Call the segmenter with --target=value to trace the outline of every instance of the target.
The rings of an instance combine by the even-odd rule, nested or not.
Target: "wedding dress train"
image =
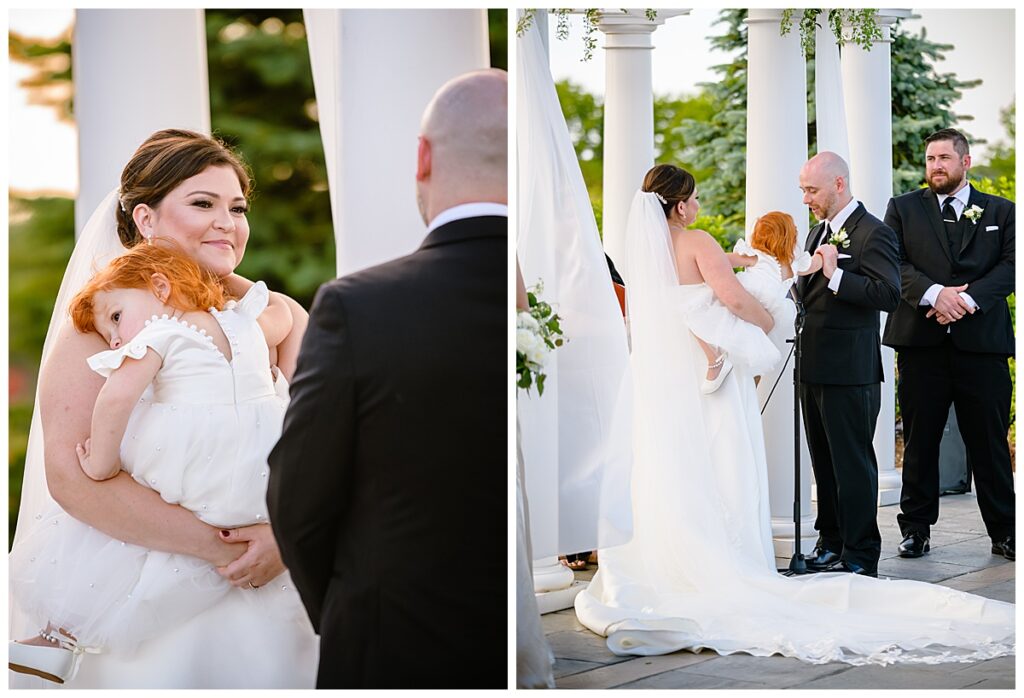
[[[635,201],[626,234],[633,349],[634,405],[633,539],[629,543],[600,551],[600,567],[589,587],[575,598],[577,618],[594,633],[607,636],[609,648],[617,654],[650,655],[709,648],[723,654],[742,652],[758,656],[780,654],[813,663],[886,664],[899,661],[929,663],[982,660],[1015,652],[1014,605],[923,582],[876,579],[841,572],[785,578],[776,572],[771,536],[767,472],[760,415],[751,372],[739,365],[714,394],[701,395],[698,387],[706,362],[687,327],[678,321],[675,306],[704,285],[679,286],[676,280],[662,211],[641,192]]]

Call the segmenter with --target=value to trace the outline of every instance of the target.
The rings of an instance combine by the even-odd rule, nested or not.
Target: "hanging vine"
[[[601,16],[602,10],[598,9],[586,9],[582,11],[584,23],[582,40],[584,45],[584,55],[581,60],[585,62],[592,59],[594,49],[597,47],[597,40],[595,36]],[[566,40],[569,35],[569,15],[575,11],[571,9],[553,9],[548,12],[556,17],[555,35],[558,40]],[[537,8],[524,8],[515,28],[517,36],[522,36],[534,23],[536,16]],[[644,16],[649,21],[654,22],[657,17],[657,9],[644,9]],[[623,12],[630,11],[623,8]]]
[[[882,39],[883,35],[876,17],[877,9],[867,8],[858,9],[829,9],[826,20],[836,38],[837,44],[842,47],[848,40],[867,51],[871,50],[873,43]],[[810,8],[800,9],[799,26],[801,46],[805,56],[809,56],[813,52],[815,44],[815,31],[818,26],[818,18],[825,10]],[[790,8],[783,10],[780,25],[781,35],[787,35],[792,28],[794,12],[798,11]],[[844,23],[850,26],[850,35],[848,39],[843,34]]]

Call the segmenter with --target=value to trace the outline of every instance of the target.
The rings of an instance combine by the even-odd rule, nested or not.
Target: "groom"
[[[900,280],[895,232],[871,214],[850,194],[848,165],[838,154],[825,151],[811,158],[801,169],[799,181],[804,200],[820,223],[808,235],[806,248],[810,253],[820,248],[824,261],[821,271],[800,279],[799,288],[806,311],[802,348],[800,398],[813,471],[818,488],[817,545],[806,566],[813,571],[844,571],[876,577],[881,539],[876,520],[878,488],[877,466],[872,441],[881,400],[880,311],[892,312],[899,302]]]
[[[507,73],[485,69],[457,77],[440,88],[423,116],[416,162],[417,200],[428,231],[419,249],[407,256],[324,284],[316,296],[301,349],[281,438],[270,456],[269,513],[281,553],[321,642],[317,688],[505,688],[507,683],[507,593],[508,389]],[[402,184],[381,182],[401,196]]]

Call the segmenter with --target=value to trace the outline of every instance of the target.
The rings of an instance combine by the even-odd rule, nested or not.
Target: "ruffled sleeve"
[[[761,253],[750,245],[748,241],[744,238],[739,238],[735,244],[733,252],[740,255],[760,257]]]
[[[809,269],[812,261],[812,255],[807,251],[800,249],[796,249],[794,252],[794,258],[791,266],[793,270],[794,274],[799,274]]]
[[[247,316],[255,319],[265,310],[269,302],[269,291],[264,281],[256,281],[240,300],[235,304],[235,308],[240,312]]]
[[[104,377],[109,377],[112,372],[121,366],[125,358],[142,359],[150,348],[154,349],[161,357],[165,356],[170,341],[178,332],[178,324],[176,320],[165,317],[159,319],[154,316],[138,334],[130,341],[117,349],[100,352],[87,358],[88,364],[90,368]]]

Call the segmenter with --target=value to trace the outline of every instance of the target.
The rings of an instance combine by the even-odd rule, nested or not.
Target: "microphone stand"
[[[794,391],[794,506],[793,510],[794,522],[794,551],[787,570],[784,574],[788,576],[802,575],[809,573],[801,548],[801,532],[800,528],[801,512],[801,449],[800,426],[801,420],[800,397],[800,372],[802,360],[801,340],[806,311],[793,286],[792,290],[797,313],[794,323],[794,337],[786,343],[793,343],[794,365],[793,379]]]

